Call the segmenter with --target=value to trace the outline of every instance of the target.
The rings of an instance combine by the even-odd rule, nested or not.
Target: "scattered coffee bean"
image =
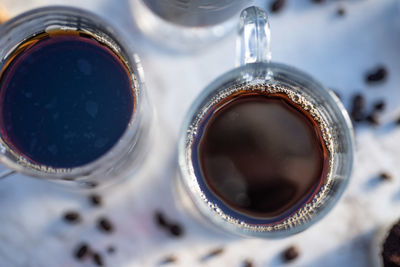
[[[312,2],[317,3],[322,3],[326,1],[324,0],[311,0]]]
[[[396,124],[400,126],[400,117],[396,119]]]
[[[224,252],[224,248],[220,247],[221,248],[216,248],[208,252],[207,254],[200,258],[200,261],[203,262],[215,257],[218,256]]]
[[[283,260],[287,262],[292,261],[298,257],[299,255],[299,250],[294,246],[290,246],[283,252],[282,256]]]
[[[171,235],[175,237],[179,237],[183,235],[184,234],[184,230],[183,230],[182,226],[178,225],[180,224],[174,223],[169,226],[169,231]]]
[[[110,254],[114,254],[116,252],[116,248],[113,246],[109,246],[107,249],[107,253]]]
[[[390,174],[386,172],[383,172],[379,174],[379,178],[382,180],[387,181],[389,181],[393,179],[393,176]]]
[[[179,237],[183,235],[184,234],[184,230],[182,226],[179,224],[175,222],[170,222],[164,215],[164,214],[159,211],[156,211],[154,215],[155,220],[156,224],[164,230],[165,230],[171,235],[175,237]]]
[[[373,112],[367,116],[365,117],[367,118],[365,118],[367,122],[373,125],[379,125],[380,123],[378,116],[379,115],[375,112]]]
[[[254,265],[252,261],[248,259],[244,260],[244,261],[242,265],[244,267],[254,267]]]
[[[89,197],[89,199],[92,205],[95,206],[101,206],[102,204],[102,199],[100,195],[96,194],[91,194]]]
[[[89,246],[85,243],[80,243],[77,247],[75,251],[74,255],[76,259],[81,260],[87,255],[90,253]]]
[[[175,256],[171,255],[167,256],[163,259],[160,261],[160,265],[168,264],[177,262],[177,258]]]
[[[113,224],[106,218],[105,217],[101,217],[100,219],[99,217],[97,224],[98,228],[104,232],[109,233],[113,232],[114,230]]]
[[[352,101],[352,105],[350,115],[353,121],[356,122],[361,122],[364,118],[365,117],[364,112],[365,104],[365,100],[364,96],[360,94],[357,94],[353,96]]]
[[[98,185],[98,183],[93,181],[89,181],[84,183],[85,187],[90,188],[96,188]]]
[[[365,79],[366,83],[370,83],[370,84],[383,81],[384,80],[385,80],[388,74],[388,73],[387,69],[383,66],[378,66],[377,68],[371,71],[366,74]]]
[[[169,225],[169,223],[168,223],[166,218],[165,218],[164,214],[159,211],[156,211],[154,217],[155,217],[155,221],[158,226],[164,227],[168,227]]]
[[[81,217],[79,213],[75,211],[69,211],[64,214],[64,220],[69,223],[74,224],[79,223],[81,221]]]
[[[91,255],[93,255],[93,262],[98,266],[104,266],[104,263],[103,258],[99,253],[95,252]]]
[[[222,248],[218,248],[211,250],[208,254],[208,255],[213,257],[216,256],[217,256],[223,253],[224,252],[224,248],[220,247]]]
[[[386,103],[382,100],[380,100],[374,103],[374,111],[381,111],[385,110],[386,106]]]
[[[280,12],[285,5],[286,4],[286,0],[275,0],[271,3],[270,7],[270,11],[273,13],[275,13]]]
[[[343,7],[339,7],[336,12],[339,17],[340,15],[340,17],[345,15],[346,13],[345,9]]]

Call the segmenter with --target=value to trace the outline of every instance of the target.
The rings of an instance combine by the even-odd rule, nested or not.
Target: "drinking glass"
[[[262,9],[255,7],[250,7],[241,12],[238,42],[238,62],[240,66],[224,74],[207,86],[195,100],[185,118],[181,132],[178,150],[179,171],[178,188],[179,199],[189,210],[196,217],[217,229],[242,236],[250,236],[267,238],[284,237],[297,233],[304,230],[328,213],[342,194],[349,180],[353,163],[353,128],[347,112],[340,101],[333,92],[305,73],[292,67],[282,64],[270,62],[270,31],[266,13]],[[243,91],[256,92],[261,90],[268,87],[271,93],[284,92],[290,97],[293,102],[300,105],[312,115],[315,121],[319,122],[323,137],[330,152],[329,168],[323,184],[308,200],[298,204],[294,211],[286,212],[274,217],[257,217],[245,214],[230,207],[208,188],[204,179],[198,162],[195,144],[202,138],[201,134],[204,121],[211,116],[221,101],[234,94],[239,94]]]
[[[125,42],[122,35],[95,15],[89,12],[75,8],[58,6],[41,8],[27,12],[12,19],[0,27],[0,69],[3,69],[14,49],[26,40],[36,35],[44,32],[73,30],[87,33],[100,43],[105,45],[115,53],[127,67],[133,83],[132,89],[134,97],[134,104],[135,108],[125,132],[113,147],[103,155],[90,163],[80,166],[69,168],[56,168],[49,166],[39,165],[27,159],[6,143],[4,136],[0,132],[0,162],[13,171],[7,173],[18,172],[30,176],[88,188],[109,183],[138,170],[143,160],[149,145],[153,113],[148,102],[142,77],[143,70],[138,57]],[[113,127],[113,125],[104,125],[104,127]],[[7,175],[3,172],[2,177]]]
[[[161,1],[155,0],[131,0],[133,17],[138,28],[147,36],[154,41],[170,48],[185,51],[196,50],[201,48],[211,42],[219,39],[236,28],[237,23],[237,16],[241,9],[252,4],[253,0],[173,0],[165,0]]]

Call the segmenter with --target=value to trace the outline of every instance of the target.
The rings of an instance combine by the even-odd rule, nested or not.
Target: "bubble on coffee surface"
[[[190,175],[190,179],[187,184],[192,192],[195,192],[210,211],[217,214],[221,218],[229,223],[246,230],[258,232],[268,232],[291,229],[307,222],[314,216],[320,206],[324,205],[324,201],[329,193],[332,185],[332,179],[334,156],[334,139],[331,130],[316,104],[309,100],[306,95],[295,88],[290,88],[285,86],[263,82],[255,83],[242,83],[230,85],[224,85],[225,89],[220,91],[201,107],[199,111],[188,128],[186,140],[186,159],[188,161],[188,171]],[[228,97],[244,95],[248,93],[259,93],[264,95],[281,94],[285,95],[288,99],[308,113],[316,123],[321,133],[321,136],[328,154],[327,170],[324,178],[324,182],[317,190],[314,194],[311,200],[305,203],[291,214],[278,222],[274,221],[267,224],[253,224],[232,216],[226,213],[214,202],[208,199],[206,195],[201,188],[197,180],[192,162],[193,145],[196,139],[199,129],[202,125],[204,117],[213,109],[221,104],[222,101]]]

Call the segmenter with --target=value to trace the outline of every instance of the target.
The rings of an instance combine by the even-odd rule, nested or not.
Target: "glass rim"
[[[183,185],[199,212],[212,221],[216,225],[242,236],[252,236],[273,238],[277,238],[301,232],[324,217],[336,203],[340,198],[348,184],[351,176],[354,162],[354,132],[350,117],[338,97],[328,88],[306,73],[294,67],[280,63],[270,62],[256,62],[246,64],[233,69],[223,74],[206,86],[199,94],[192,103],[183,121],[178,140],[178,160],[180,176]],[[349,147],[347,164],[345,171],[346,176],[340,186],[333,199],[328,195],[322,209],[317,209],[317,212],[312,215],[312,218],[292,228],[284,230],[262,231],[251,230],[242,228],[235,224],[223,221],[226,220],[214,211],[212,207],[206,205],[212,201],[203,196],[198,196],[198,190],[192,187],[199,186],[196,175],[192,171],[193,167],[187,153],[188,149],[187,142],[190,128],[208,96],[215,95],[218,89],[231,79],[237,77],[241,77],[241,73],[245,73],[255,69],[258,70],[272,70],[272,72],[282,72],[290,75],[290,77],[299,77],[316,87],[323,97],[330,98],[336,106],[335,113],[341,117],[343,124],[348,130],[346,136],[342,136]],[[250,225],[257,226],[257,224],[246,223]],[[204,195],[204,193],[200,188],[200,192]],[[232,214],[227,215],[232,217]],[[203,199],[205,198],[208,203]]]
[[[60,5],[54,5],[33,9],[20,14],[0,26],[0,38],[28,22],[42,19],[47,16],[52,16],[56,18],[59,16],[67,16],[67,18],[60,17],[60,21],[64,22],[68,22],[68,15],[72,18],[83,18],[100,32],[106,34],[110,39],[116,43],[118,48],[122,49],[123,55],[119,55],[125,60],[130,72],[130,78],[132,82],[132,91],[134,96],[135,106],[130,120],[121,138],[106,152],[98,158],[90,162],[76,167],[68,168],[56,168],[49,166],[45,166],[38,164],[39,169],[33,168],[20,163],[10,158],[6,153],[10,149],[0,144],[0,162],[9,168],[23,174],[37,178],[48,179],[62,179],[70,181],[79,180],[112,167],[112,166],[119,158],[114,157],[126,151],[128,142],[130,144],[137,136],[134,126],[139,123],[139,114],[143,104],[143,96],[145,88],[144,83],[143,71],[140,59],[136,53],[132,50],[127,41],[120,32],[101,17],[89,11],[79,8]],[[2,60],[17,46],[22,43],[26,39],[17,40],[17,44],[9,51],[5,51]],[[105,45],[114,52],[112,53],[118,53],[111,46]],[[34,33],[31,33],[24,38],[30,38]],[[48,25],[43,25],[43,30],[47,29]],[[41,169],[42,166],[50,169]],[[70,30],[81,30],[78,28]]]

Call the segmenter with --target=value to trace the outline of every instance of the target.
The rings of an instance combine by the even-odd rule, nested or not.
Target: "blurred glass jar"
[[[132,10],[137,27],[148,37],[156,43],[160,43],[171,49],[188,51],[201,49],[206,44],[219,39],[235,29],[238,22],[238,14],[243,8],[252,4],[253,0],[215,0],[217,1],[205,0],[131,0]]]

